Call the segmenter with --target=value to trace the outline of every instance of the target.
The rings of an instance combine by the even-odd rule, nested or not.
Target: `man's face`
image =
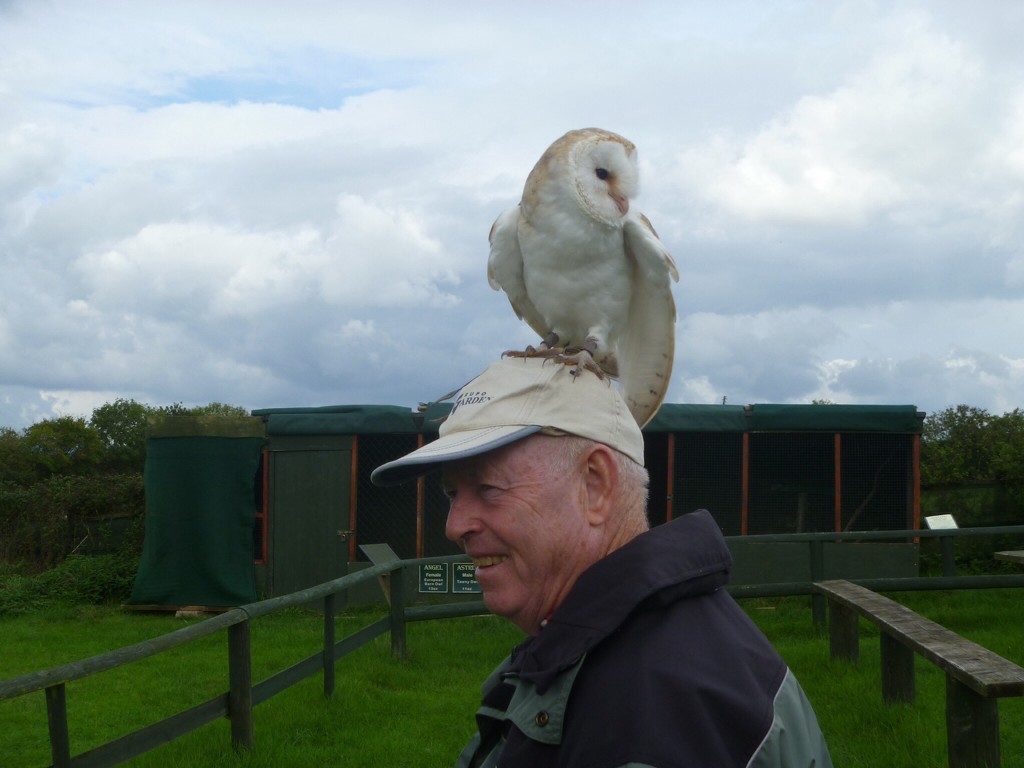
[[[463,547],[476,564],[476,576],[489,611],[507,618],[532,635],[566,595],[580,573],[595,559],[595,534],[586,521],[585,457],[567,467],[558,443],[561,438],[535,435],[473,458],[445,465],[442,480],[450,506],[445,535]]]

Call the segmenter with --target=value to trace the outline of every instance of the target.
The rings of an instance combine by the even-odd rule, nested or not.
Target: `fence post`
[[[390,627],[392,650],[393,657],[400,660],[406,660],[406,632],[404,588],[405,584],[405,574],[404,567],[399,563],[395,570],[390,572],[389,586],[390,602]]]
[[[335,686],[335,669],[334,656],[335,634],[335,592],[324,596],[324,623],[323,646],[323,686],[325,698],[330,698],[333,694]]]
[[[64,682],[45,688],[45,694],[51,749],[51,754],[55,768],[66,768],[71,766],[71,761],[66,702],[66,687]]]
[[[246,617],[245,621],[229,626],[228,631],[229,684],[228,708],[231,725],[232,747],[236,750],[253,748],[253,717],[250,619]]]

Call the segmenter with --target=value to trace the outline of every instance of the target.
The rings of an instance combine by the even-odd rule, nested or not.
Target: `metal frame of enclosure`
[[[243,419],[169,419],[152,430],[147,442],[146,489],[146,535],[142,562],[130,603],[139,606],[232,606],[262,595],[286,594],[343,576],[365,561],[358,545],[387,543],[403,559],[458,554],[458,547],[444,537],[448,504],[435,475],[385,489],[370,483],[372,469],[434,440],[451,406],[435,403],[420,411],[397,406],[362,405],[260,410]],[[648,513],[652,526],[700,508],[710,510],[725,536],[742,540],[733,546],[735,581],[800,580],[806,575],[793,570],[782,546],[766,548],[741,541],[757,535],[918,529],[919,525],[919,455],[923,415],[913,406],[773,405],[729,406],[665,404],[644,431],[645,462],[650,474]],[[890,564],[843,576],[909,575],[917,567],[916,549],[905,548],[894,571],[896,545],[886,545],[874,553]],[[871,547],[841,550],[833,557],[869,561]]]
[[[923,414],[913,405],[754,405],[746,406],[665,404],[645,430],[645,461],[651,476],[648,514],[653,526],[701,507],[710,510],[726,536],[799,533],[913,529],[919,526],[919,454]],[[361,557],[359,543],[388,543],[403,559],[457,554],[458,548],[443,535],[448,504],[434,475],[389,489],[377,487],[368,480],[373,469],[434,439],[450,406],[435,403],[420,412],[397,406],[365,405],[265,409],[252,412],[264,421],[267,440],[256,482],[257,498],[255,541],[257,582],[263,594],[281,594],[344,575]]]

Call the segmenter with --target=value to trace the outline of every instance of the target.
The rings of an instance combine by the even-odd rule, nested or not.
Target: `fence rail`
[[[460,555],[402,561],[394,558],[340,578],[298,592],[245,605],[159,637],[104,654],[0,682],[0,701],[41,691],[45,693],[52,759],[55,768],[106,768],[124,762],[225,716],[230,720],[232,745],[236,749],[253,747],[253,707],[313,674],[322,673],[325,697],[334,692],[335,662],[382,635],[390,632],[392,656],[402,660],[406,655],[406,622],[487,613],[481,601],[417,606],[406,603],[404,570],[424,564],[466,560]],[[83,678],[161,653],[223,630],[227,632],[229,690],[195,706],[78,755],[70,754],[67,708],[67,685]],[[255,684],[252,679],[250,632],[252,620],[289,608],[305,606],[322,600],[324,622],[322,649]],[[729,588],[736,597],[814,595],[813,612],[816,621],[824,621],[823,597],[815,592],[813,582],[820,579],[823,564],[822,545],[829,541],[901,540],[944,536],[952,552],[952,541],[958,537],[1005,534],[1024,535],[1024,525],[935,531],[921,530],[794,534],[735,537],[754,542],[807,542],[812,581],[746,585]],[[386,590],[389,614],[339,640],[335,638],[335,607],[338,594],[379,577]],[[851,580],[872,589],[889,591],[1005,587],[1024,587],[1024,574],[957,576],[945,572],[943,577],[868,579]]]
[[[390,633],[392,656],[401,659],[406,655],[406,621],[486,613],[482,602],[406,608],[402,572],[411,562],[396,562],[374,566],[305,590],[245,605],[159,637],[90,658],[0,682],[0,701],[41,691],[45,693],[51,752],[54,768],[104,768],[114,766],[153,749],[225,716],[230,720],[232,746],[237,749],[253,747],[253,707],[312,675],[322,672],[325,697],[333,694],[335,662],[384,634]],[[197,705],[78,755],[71,756],[67,709],[67,684],[166,651],[226,629],[229,690]],[[317,600],[323,601],[323,649],[255,684],[252,679],[250,636],[251,620],[293,607],[306,606]],[[388,615],[339,640],[334,639],[336,595],[356,586],[384,575],[390,607]]]

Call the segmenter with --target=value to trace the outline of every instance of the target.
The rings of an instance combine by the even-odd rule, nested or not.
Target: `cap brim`
[[[371,474],[371,481],[378,486],[389,486],[404,482],[435,469],[439,464],[469,458],[506,445],[538,432],[543,428],[538,425],[514,425],[510,426],[497,426],[459,432],[444,436],[400,458],[377,467]]]

